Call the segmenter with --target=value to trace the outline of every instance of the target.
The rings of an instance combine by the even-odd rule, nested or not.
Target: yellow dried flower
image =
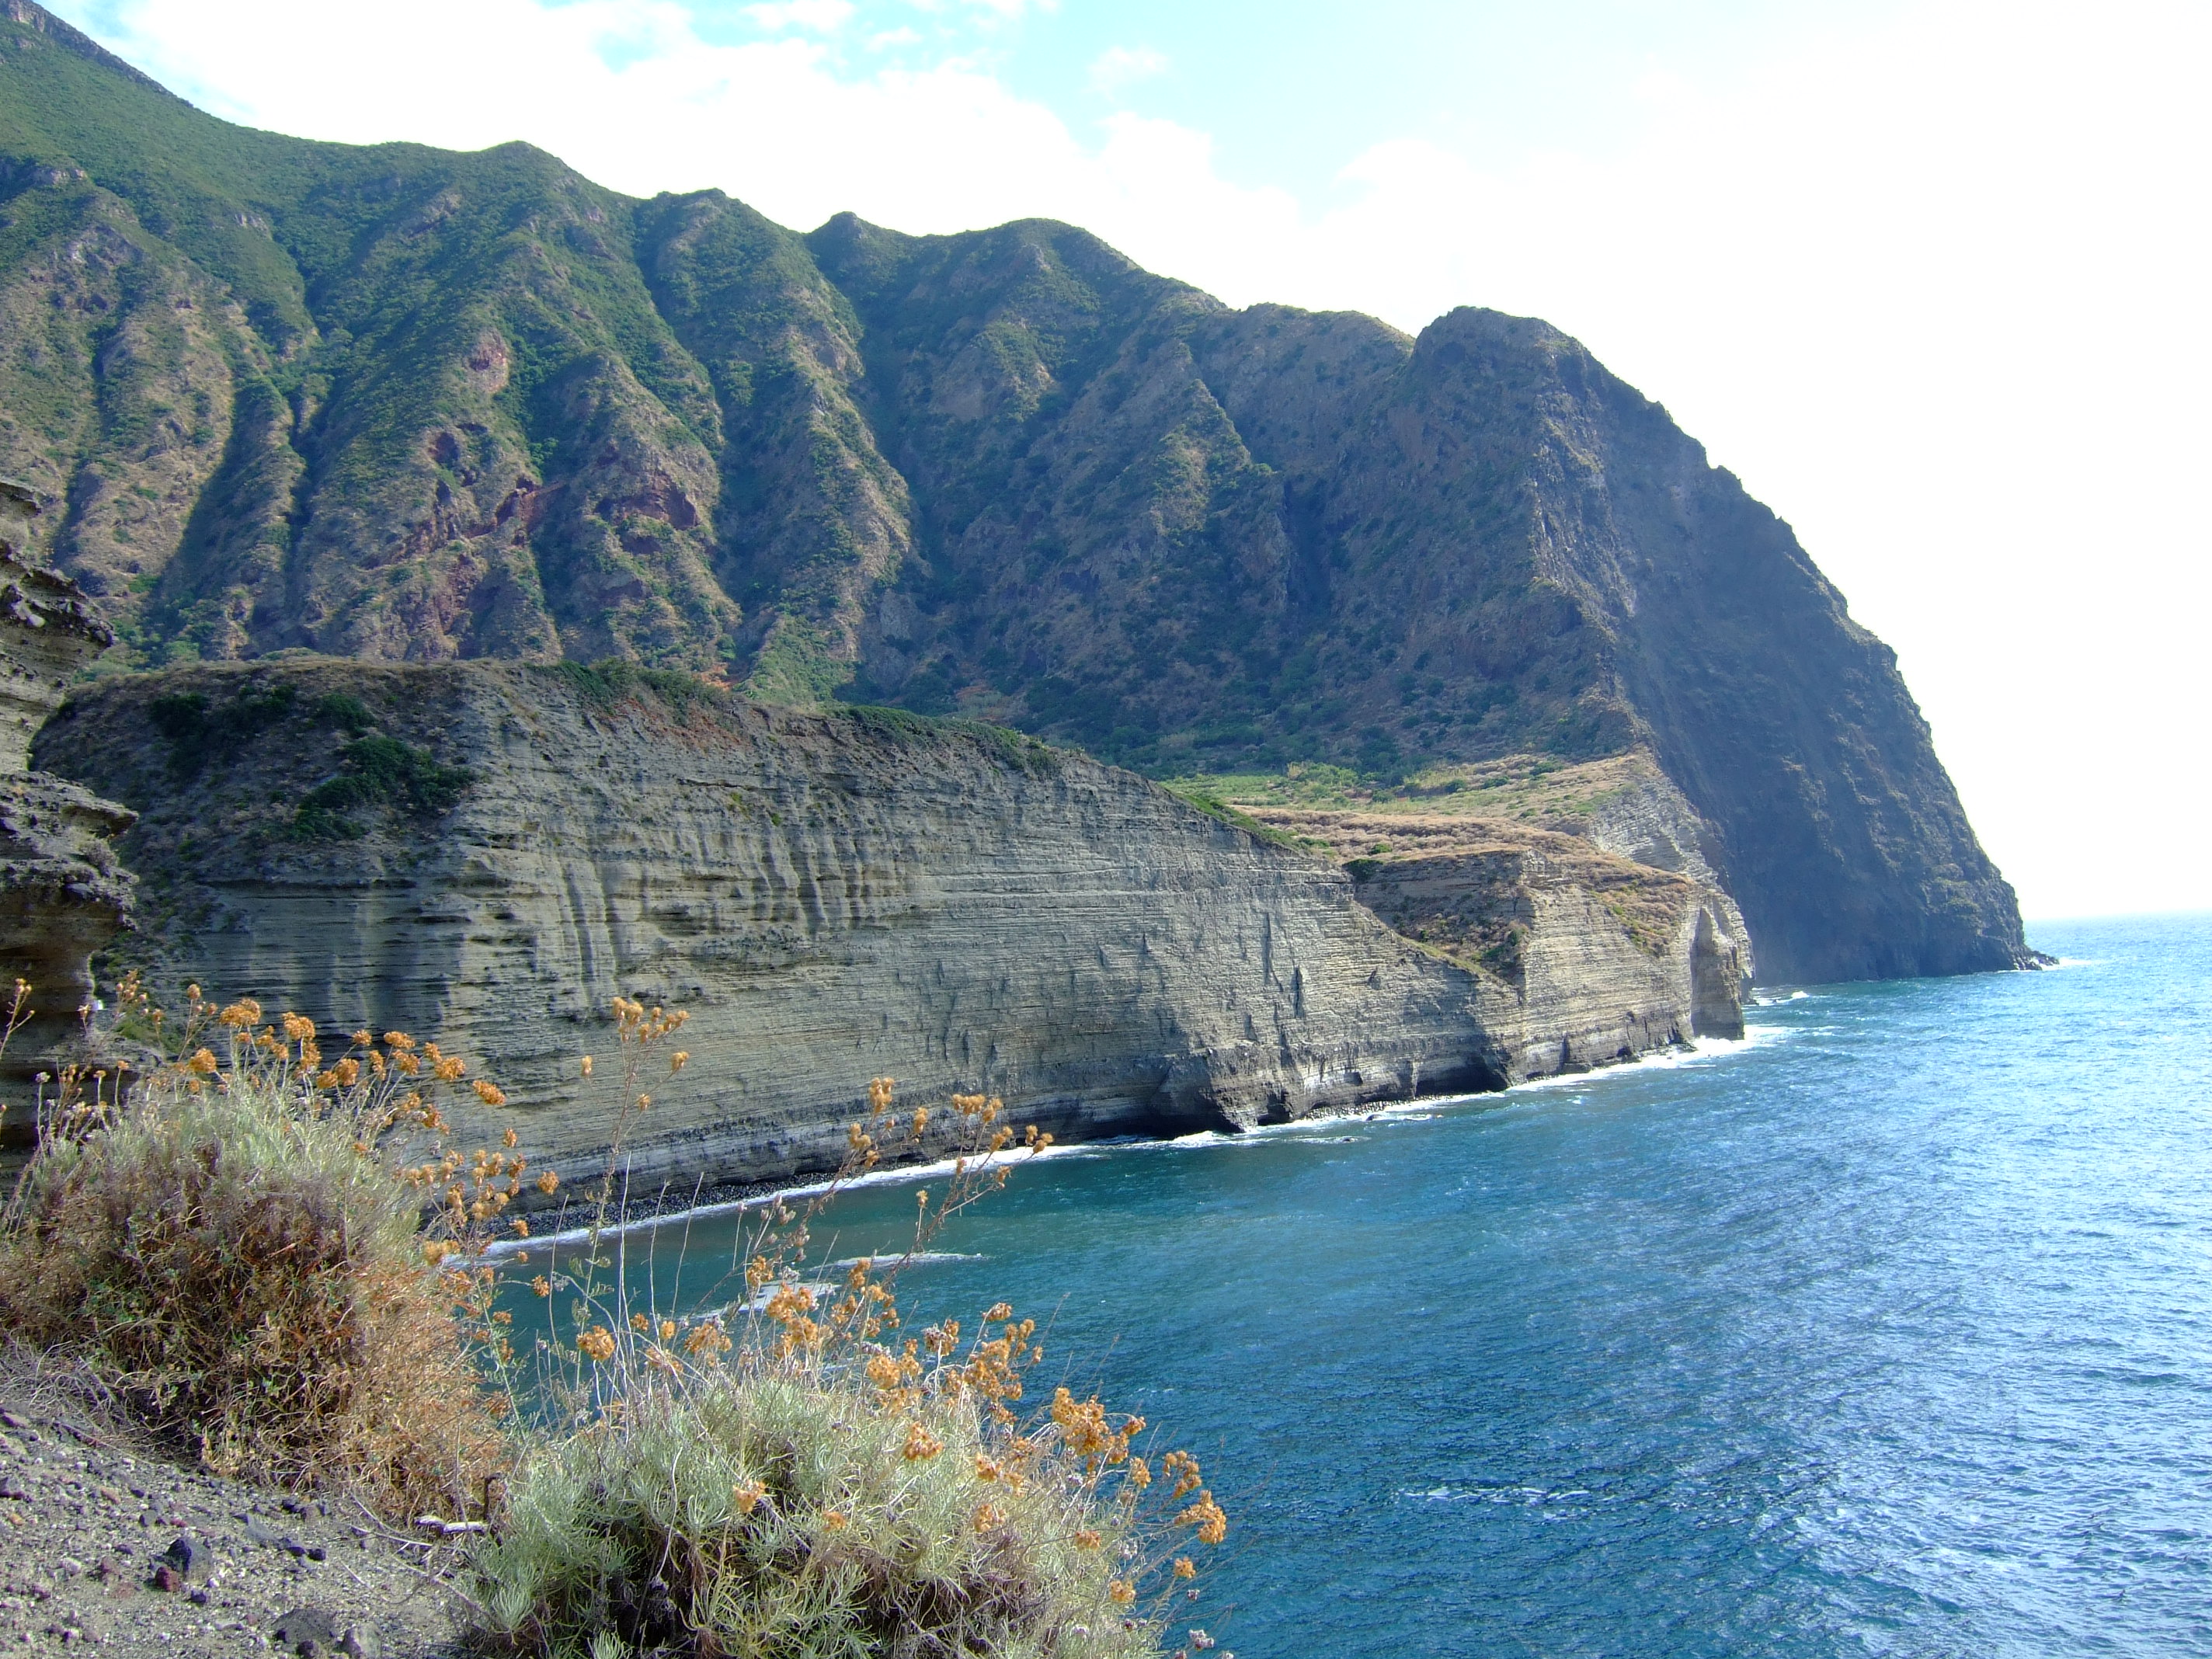
[[[765,1486],[760,1482],[756,1480],[732,1485],[732,1497],[741,1514],[750,1515],[765,1496]]]
[[[188,1071],[204,1077],[213,1075],[217,1069],[216,1058],[210,1049],[202,1047],[185,1063]]]
[[[549,1195],[556,1190],[560,1181],[557,1176],[552,1170],[546,1170],[540,1174],[535,1184],[541,1192]]]
[[[613,1334],[603,1327],[595,1326],[577,1337],[577,1346],[587,1358],[596,1362],[603,1363],[613,1358],[617,1346]]]
[[[1173,1575],[1176,1579],[1188,1580],[1195,1577],[1196,1569],[1192,1560],[1187,1557],[1176,1559],[1172,1567]]]
[[[671,1058],[670,1070],[672,1074],[681,1070],[690,1059],[689,1051],[678,1050],[673,1053]]]
[[[330,1069],[331,1073],[341,1086],[350,1087],[358,1082],[362,1071],[357,1061],[349,1056],[339,1059]]]
[[[1003,1524],[1006,1518],[1005,1513],[992,1503],[987,1502],[976,1508],[972,1518],[973,1529],[979,1534],[987,1532]]]
[[[848,1524],[848,1517],[842,1511],[831,1510],[824,1512],[823,1519],[825,1528],[832,1533],[844,1530]]]
[[[1200,1540],[1209,1545],[1217,1545],[1223,1541],[1227,1529],[1227,1520],[1224,1513],[1207,1492],[1200,1490],[1197,1501],[1176,1517],[1176,1525],[1194,1525]]]
[[[673,1320],[665,1318],[659,1322],[658,1328],[659,1340],[665,1343],[671,1341],[675,1338],[678,1331],[677,1324]]]
[[[543,1273],[533,1278],[530,1286],[541,1299],[550,1297],[553,1291],[553,1287],[549,1279]]]
[[[1176,1499],[1200,1486],[1201,1480],[1199,1462],[1193,1456],[1182,1451],[1170,1451],[1163,1459],[1164,1472],[1176,1476],[1176,1484],[1170,1496]]]
[[[908,1462],[926,1461],[938,1455],[943,1449],[942,1442],[918,1423],[908,1423],[906,1442],[902,1449],[902,1456]]]
[[[507,1098],[500,1090],[486,1079],[477,1079],[472,1085],[476,1095],[488,1106],[499,1107],[506,1104]],[[510,1138],[506,1144],[512,1146],[514,1141]],[[514,1133],[511,1129],[507,1133],[511,1138]]]
[[[1110,1583],[1109,1588],[1109,1598],[1116,1606],[1127,1606],[1135,1600],[1135,1590],[1133,1583],[1127,1580],[1116,1579]]]
[[[409,1035],[401,1031],[392,1030],[384,1034],[384,1042],[388,1048],[399,1050],[407,1050],[415,1048],[415,1040]]]
[[[693,1328],[681,1344],[687,1352],[696,1358],[711,1358],[731,1349],[732,1340],[714,1322],[703,1322]]]
[[[582,1077],[588,1079],[592,1075],[593,1060],[592,1056],[587,1054],[582,1057],[580,1062],[580,1073]]]
[[[281,1017],[281,1024],[287,1039],[295,1042],[311,1040],[316,1036],[316,1027],[312,1020],[294,1012],[287,1012]]]
[[[519,1137],[517,1133],[514,1128],[510,1127],[503,1132],[501,1138],[501,1145],[507,1149],[512,1149],[518,1144]],[[516,1165],[519,1173],[520,1160]]]
[[[1077,1548],[1087,1551],[1095,1550],[1102,1547],[1102,1536],[1097,1530],[1088,1528],[1077,1530],[1073,1538]]]

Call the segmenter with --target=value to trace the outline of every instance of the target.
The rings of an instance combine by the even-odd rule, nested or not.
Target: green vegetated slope
[[[1040,221],[951,237],[908,237],[843,216],[800,237],[714,191],[634,201],[520,143],[477,153],[314,143],[236,128],[195,111],[32,4],[14,0],[0,19],[0,465],[47,498],[49,551],[100,597],[125,640],[123,666],[306,649],[381,659],[622,659],[733,678],[771,701],[852,700],[1003,722],[1164,776],[1334,765],[1375,778],[1527,753],[1586,760],[1646,744],[1709,819],[1768,969],[1802,979],[2005,966],[2021,948],[2016,907],[1976,842],[1887,648],[1855,624],[1789,531],[1652,404],[1545,324],[1461,309],[1412,338],[1367,317],[1224,305],[1139,268],[1080,229]]]

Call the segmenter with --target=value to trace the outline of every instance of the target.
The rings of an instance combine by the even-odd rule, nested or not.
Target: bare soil
[[[205,1656],[301,1652],[307,1641],[325,1659],[349,1655],[414,1659],[454,1655],[458,1604],[452,1581],[459,1553],[441,1539],[408,1537],[343,1497],[291,1495],[218,1478],[146,1439],[70,1369],[18,1355],[0,1356],[0,1654],[92,1647],[124,1655]],[[171,1547],[179,1538],[193,1540],[203,1558],[187,1577]]]

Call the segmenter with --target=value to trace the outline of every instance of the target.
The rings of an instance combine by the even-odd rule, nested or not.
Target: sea
[[[1489,1096],[1437,1100],[1253,1133],[1071,1149],[1018,1168],[1006,1190],[954,1222],[901,1284],[911,1324],[1008,1300],[1044,1331],[1043,1391],[1060,1382],[1149,1418],[1162,1443],[1191,1449],[1232,1526],[1187,1620],[1243,1659],[1381,1659],[1381,1656],[1966,1656],[2212,1655],[2212,915],[2033,926],[2055,969],[1940,980],[1762,989],[1744,1040]],[[667,1305],[726,1297],[738,1221],[711,1212],[622,1238],[627,1271]],[[843,1195],[817,1227],[830,1255],[883,1250],[913,1216],[915,1177]]]

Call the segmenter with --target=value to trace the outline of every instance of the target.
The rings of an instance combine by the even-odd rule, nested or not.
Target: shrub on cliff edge
[[[462,1510],[504,1456],[493,1407],[454,1322],[455,1285],[424,1263],[422,1167],[402,1172],[388,1158],[395,1134],[434,1136],[443,1121],[426,1091],[459,1074],[453,1060],[399,1037],[380,1048],[358,1033],[355,1052],[323,1068],[312,1024],[295,1016],[257,1030],[261,1010],[248,1001],[219,1010],[195,997],[174,1060],[131,1081],[128,1066],[90,1079],[92,1098],[46,1106],[41,1141],[0,1225],[0,1321],[18,1340],[75,1355],[146,1419],[218,1471],[293,1486],[349,1489],[389,1516]]]

